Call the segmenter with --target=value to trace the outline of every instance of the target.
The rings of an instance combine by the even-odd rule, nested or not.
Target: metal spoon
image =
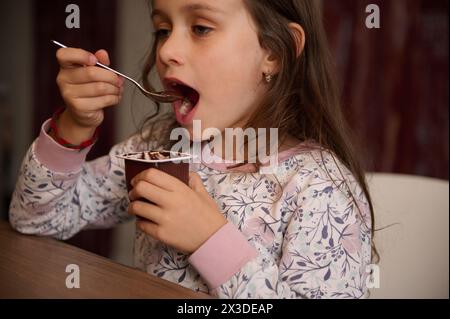
[[[151,99],[156,102],[165,103],[169,103],[174,102],[178,100],[184,100],[184,97],[180,95],[176,92],[169,92],[165,91],[159,92],[152,92],[147,90],[141,86],[138,82],[131,78],[105,65],[101,63],[97,62],[96,65],[103,68],[108,70],[130,81],[138,87],[143,94]],[[62,48],[66,48],[68,47],[52,39],[52,42]]]

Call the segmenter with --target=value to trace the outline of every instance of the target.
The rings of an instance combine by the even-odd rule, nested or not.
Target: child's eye
[[[212,31],[212,28],[207,27],[199,25],[196,25],[192,27],[193,32],[197,35],[201,36],[205,36],[206,35]]]
[[[154,33],[155,38],[158,39],[167,38],[169,36],[171,31],[168,29],[159,29],[160,30],[156,30]]]

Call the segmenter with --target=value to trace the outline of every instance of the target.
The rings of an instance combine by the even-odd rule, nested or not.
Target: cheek
[[[202,78],[204,82],[203,88],[208,102],[214,102],[209,99],[219,100],[223,100],[236,103],[236,100],[243,101],[253,97],[258,90],[259,85],[262,78],[262,74],[260,74],[260,65],[258,62],[258,54],[245,52],[241,53],[232,51],[227,54],[223,52],[222,54],[205,58],[205,63],[202,71],[199,71],[198,74],[203,74]]]
[[[260,62],[259,56],[255,51],[254,53],[243,50],[232,50],[227,54],[225,54],[219,58],[212,61],[207,65],[216,65],[216,67],[211,67],[211,70],[215,69],[215,73],[213,76],[224,85],[246,85],[244,86],[253,85],[257,82],[260,66],[259,68]]]
[[[198,118],[202,120],[204,125],[210,127],[215,127],[221,130],[227,127],[233,127],[239,122],[250,115],[254,108],[261,93],[261,82],[260,65],[258,64],[259,54],[250,50],[241,50],[238,52],[231,50],[227,52],[221,51],[216,54],[206,55],[202,56],[204,63],[203,70],[199,69],[198,73],[202,80],[202,94],[203,108],[199,109]]]
[[[201,52],[197,52],[197,56],[202,57],[199,61],[202,65],[197,74],[204,74],[208,84],[217,88],[217,91],[231,90],[228,95],[234,92],[239,93],[241,87],[243,91],[254,90],[262,76],[261,67],[264,56],[263,50],[261,48],[256,34],[249,31],[242,26],[239,30],[235,28],[206,47],[202,48]]]

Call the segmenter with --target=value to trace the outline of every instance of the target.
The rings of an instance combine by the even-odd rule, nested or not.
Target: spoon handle
[[[118,75],[128,79],[129,80],[134,82],[134,80],[123,74],[103,64],[99,62],[97,62],[96,65],[108,70]],[[68,47],[59,42],[54,40],[52,40],[53,43],[61,47],[62,48],[66,48]]]

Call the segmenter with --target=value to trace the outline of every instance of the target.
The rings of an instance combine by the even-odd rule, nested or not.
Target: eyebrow
[[[215,7],[210,6],[210,5],[198,3],[193,3],[195,4],[189,4],[182,7],[181,10],[182,12],[187,13],[197,11],[209,11],[215,13],[223,13],[223,11]],[[157,9],[156,9],[152,11],[151,17],[152,19],[156,16],[161,16],[167,18],[168,16],[164,11]]]

